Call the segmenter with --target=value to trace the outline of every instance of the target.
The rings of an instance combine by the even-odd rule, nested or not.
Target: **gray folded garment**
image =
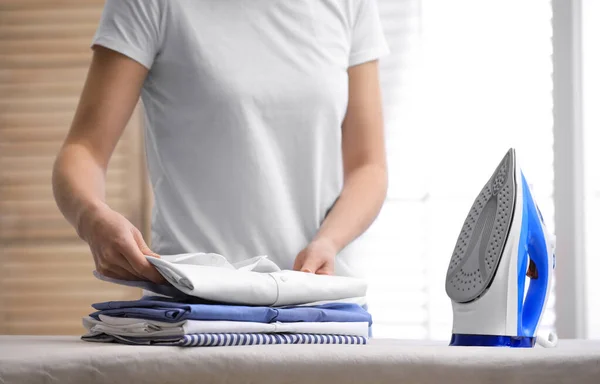
[[[100,334],[114,335],[130,337],[153,337],[180,336],[188,334],[229,333],[290,333],[342,335],[368,337],[369,331],[369,322],[296,322],[284,323],[280,322],[264,323],[240,321],[186,320],[175,323],[170,323],[144,319],[128,318],[114,318],[110,316],[100,315],[98,320],[91,317],[83,317],[82,322],[89,335]]]

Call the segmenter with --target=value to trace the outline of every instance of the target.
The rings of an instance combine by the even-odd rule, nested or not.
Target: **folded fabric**
[[[225,303],[251,305],[275,306],[300,304],[323,300],[335,300],[350,297],[365,296],[367,287],[366,282],[360,279],[338,276],[319,275],[287,270],[268,273],[192,264],[176,264],[163,259],[146,257],[169,282],[184,293],[192,296]]]
[[[224,256],[213,253],[187,253],[189,254],[167,255],[160,256],[163,259],[178,264],[187,264],[211,266],[220,268],[242,270],[260,272],[272,272],[280,270],[275,263],[274,263],[265,256],[259,256],[240,262],[231,265]],[[97,271],[93,271],[94,276],[100,280],[116,284],[127,286],[142,288],[144,291],[175,298],[185,298],[190,296],[170,284],[163,285],[154,283],[147,281],[136,281],[116,279],[102,275]]]
[[[353,297],[335,300],[325,300],[317,301],[309,303],[292,305],[288,305],[274,306],[272,307],[283,308],[289,307],[312,306],[317,306],[327,304],[355,304],[359,305],[363,307],[367,305],[367,296],[361,296],[359,297]]]
[[[129,301],[112,301],[93,304],[92,307],[97,310],[89,316],[98,320],[100,315],[116,317],[135,318],[168,322],[177,322],[185,320],[206,320],[241,321],[265,323],[280,322],[284,323],[291,322],[366,322],[370,325],[372,321],[371,315],[363,308],[357,304],[333,303],[310,307],[306,306],[280,308],[253,306],[246,306],[211,304],[191,304],[177,301],[173,299],[150,297],[139,300]]]
[[[142,282],[125,282],[104,277],[95,272],[98,278],[120,284],[140,286],[146,290],[173,297],[181,297],[181,292],[188,295],[217,302],[244,305],[281,306],[305,304],[319,301],[336,300],[366,296],[367,286],[366,281],[355,278],[336,276],[319,275],[287,270],[281,270],[265,256],[259,256],[234,265],[229,263],[223,256],[215,254],[196,253],[179,255],[163,256],[157,258],[149,256],[146,257],[175,289],[180,292],[175,292],[171,288]]]
[[[194,334],[177,337],[153,338],[143,338],[116,336],[103,334],[93,335],[86,335],[81,338],[86,341],[103,342],[115,342],[124,344],[143,345],[156,345],[190,347],[235,346],[252,345],[285,344],[367,344],[368,339],[364,337],[353,336],[335,335],[295,334],[255,334],[224,333],[219,334],[213,333],[211,334]]]
[[[179,298],[186,299],[189,295],[186,294],[169,284],[167,285],[156,284],[148,281],[124,280],[117,279],[106,276],[99,273],[98,271],[94,270],[93,275],[98,279],[107,282],[115,284],[137,288],[141,288],[145,294],[149,293],[161,295],[174,298]]]
[[[369,324],[365,322],[361,323],[355,322],[331,322],[321,323],[307,322],[285,323],[276,322],[272,323],[265,323],[230,321],[211,321],[191,320],[175,323],[170,323],[140,319],[133,319],[115,318],[108,316],[101,315],[99,320],[88,317],[83,318],[83,324],[90,334],[103,333],[113,335],[136,337],[163,336],[182,336],[188,334],[223,333],[293,333],[316,334],[345,335],[368,337]]]

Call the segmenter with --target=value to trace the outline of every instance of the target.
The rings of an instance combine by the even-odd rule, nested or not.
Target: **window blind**
[[[52,195],[51,175],[54,159],[69,128],[85,78],[91,55],[89,46],[103,7],[103,0],[67,1],[31,0],[0,0],[0,334],[82,334],[81,317],[91,312],[90,303],[139,297],[139,290],[97,281],[92,275],[94,264],[87,245],[79,240],[73,228],[66,222],[57,208]],[[139,114],[135,113],[111,160],[107,177],[107,201],[116,210],[127,216],[135,225],[141,225],[143,216],[142,153],[140,143]]]
[[[553,174],[551,1],[524,2],[516,0],[455,0],[378,0],[381,18],[392,54],[381,60],[381,77],[384,106],[390,184],[387,198],[379,217],[360,240],[368,251],[369,305],[374,318],[374,337],[449,340],[452,322],[451,304],[444,287],[446,270],[463,222],[475,198],[509,148],[515,147],[522,167],[549,227],[553,232]],[[543,322],[543,332],[552,328],[554,321],[554,297],[552,293]]]

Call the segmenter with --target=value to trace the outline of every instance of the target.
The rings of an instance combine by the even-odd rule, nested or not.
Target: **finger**
[[[135,241],[143,255],[151,256],[156,258],[160,258],[160,255],[152,251],[146,243],[141,233],[137,228],[133,228],[132,233]],[[152,271],[156,271],[156,275],[158,276],[158,283],[163,284],[167,283],[166,279],[157,271],[155,267],[144,258],[144,259],[149,265]],[[157,281],[151,280],[155,282]]]
[[[308,257],[303,264],[300,270],[300,271],[310,273],[314,273],[321,268],[322,264],[318,259]]]
[[[300,271],[304,262],[305,257],[303,252],[301,252],[296,258],[294,263],[293,270],[298,271]]]
[[[160,258],[160,255],[152,251],[148,246],[143,238],[143,237],[140,231],[134,228],[134,230],[132,231],[134,239],[140,250],[144,255],[147,255],[155,257]]]
[[[114,273],[115,275],[120,276],[121,279],[131,281],[139,281],[141,278],[137,275],[132,273],[125,269],[115,265],[110,270],[110,272]]]
[[[166,282],[164,278],[159,273],[146,259],[144,254],[142,253],[132,235],[123,238],[118,242],[118,246],[121,253],[135,271],[138,274],[148,280],[158,284],[162,284]]]
[[[316,274],[327,275],[333,275],[334,273],[334,263],[330,260],[325,261],[322,266],[317,270]]]
[[[103,275],[115,279],[130,281],[137,281],[141,279],[137,276],[128,271],[127,270],[115,265],[108,268],[99,272]]]
[[[323,275],[334,275],[334,269],[332,265],[328,264],[324,264],[323,266],[316,271],[316,274]]]
[[[126,271],[130,274],[136,276],[136,280],[144,280],[144,277],[136,272],[134,268],[130,265],[126,258],[121,254],[113,250],[108,250],[103,254],[102,259],[107,265],[107,269],[111,270],[114,267],[118,267],[118,268]]]
[[[156,284],[165,284],[166,282],[165,278],[159,273],[153,265],[146,260],[145,256],[141,253],[133,253],[136,252],[131,249],[129,250],[124,250],[122,255],[128,262],[130,266],[134,269],[136,274],[139,275],[142,280],[146,280],[152,282]]]

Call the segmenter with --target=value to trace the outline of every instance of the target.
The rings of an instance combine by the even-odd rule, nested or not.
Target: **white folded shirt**
[[[91,335],[101,333],[131,337],[145,337],[178,336],[189,334],[214,333],[294,333],[340,335],[368,337],[368,322],[323,322],[265,323],[230,321],[211,321],[189,320],[173,323],[162,322],[135,318],[119,318],[102,315],[99,315],[100,321],[90,317],[83,317],[83,325]]]
[[[364,304],[366,300],[367,285],[365,280],[356,278],[337,276],[318,275],[288,270],[282,270],[266,256],[259,256],[231,265],[224,256],[212,253],[191,253],[176,255],[165,255],[160,258],[145,256],[166,279],[172,285],[159,285],[144,281],[128,281],[109,278],[95,271],[93,275],[102,280],[123,285],[141,287],[146,295],[150,292],[170,297],[193,296],[204,299],[228,304],[274,306],[315,305],[336,302],[344,302]]]
[[[366,296],[367,285],[364,280],[350,277],[319,275],[289,270],[281,270],[265,256],[256,257],[235,265],[229,264],[223,256],[212,254],[187,254],[171,257],[155,258],[147,255],[147,258],[165,278],[170,283],[180,291],[192,296],[223,303],[244,305],[280,306],[304,304],[314,302]]]

